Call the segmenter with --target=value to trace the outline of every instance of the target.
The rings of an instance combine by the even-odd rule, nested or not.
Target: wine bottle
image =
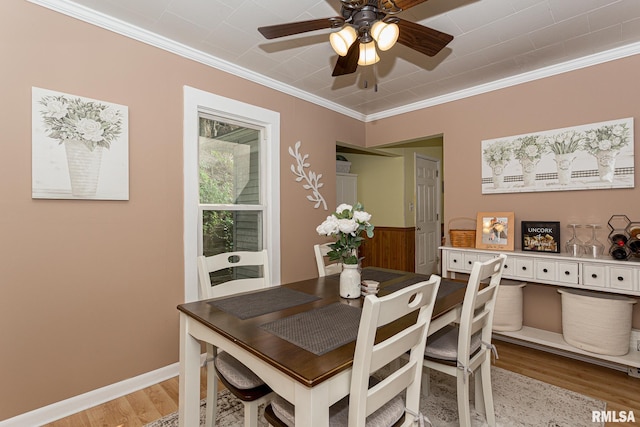
[[[619,246],[623,246],[627,243],[628,239],[626,235],[619,233],[618,233],[611,236],[610,237],[611,242],[615,245]]]
[[[636,255],[640,255],[640,238],[634,238],[630,240],[629,241],[627,245],[631,252],[635,254]]]
[[[631,253],[630,249],[626,246],[624,245],[620,246],[616,244],[612,245],[609,252],[611,256],[615,259],[620,260],[627,260]]]

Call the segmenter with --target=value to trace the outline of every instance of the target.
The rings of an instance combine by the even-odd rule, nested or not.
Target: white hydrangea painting
[[[634,128],[633,117],[572,127],[482,141],[482,194],[524,192],[624,188],[634,188]]]
[[[64,93],[33,87],[32,92],[32,198],[65,199],[124,200],[129,200],[128,129],[128,110],[126,106]]]

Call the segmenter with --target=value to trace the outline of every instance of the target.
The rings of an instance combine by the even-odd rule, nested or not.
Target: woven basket
[[[475,247],[476,233],[475,226],[476,220],[472,218],[464,217],[457,217],[451,219],[448,224],[451,246],[456,247],[464,247],[473,248]],[[463,221],[470,221],[474,224],[474,229],[465,229],[451,228],[451,223],[454,221]]]

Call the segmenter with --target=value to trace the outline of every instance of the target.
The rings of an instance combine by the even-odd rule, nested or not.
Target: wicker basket
[[[451,219],[448,224],[451,246],[456,247],[464,247],[473,248],[475,247],[476,233],[475,226],[476,220],[472,218],[464,217],[457,217]],[[454,221],[464,221],[469,221],[473,223],[474,229],[455,229],[451,228],[451,223]]]

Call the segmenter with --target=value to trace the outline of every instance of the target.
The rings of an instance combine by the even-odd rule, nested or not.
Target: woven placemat
[[[244,320],[262,315],[318,300],[319,297],[302,292],[286,288],[278,287],[259,292],[235,296],[212,301],[209,303],[219,309]]]
[[[261,325],[261,328],[316,355],[324,354],[356,339],[361,315],[361,308],[340,303],[336,303],[281,319]]]

